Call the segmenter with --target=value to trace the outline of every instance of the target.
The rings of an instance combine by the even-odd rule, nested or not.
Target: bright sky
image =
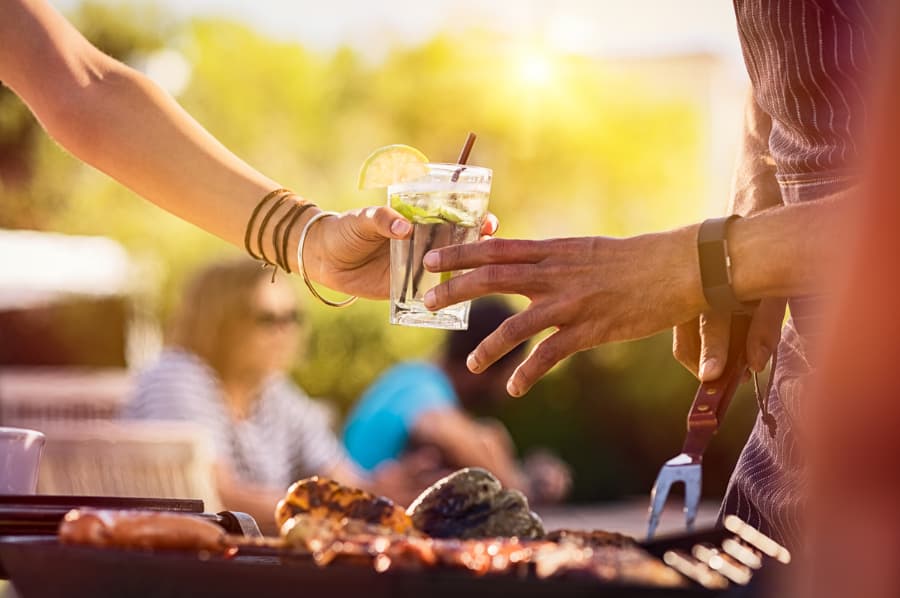
[[[394,44],[415,44],[442,30],[479,27],[534,39],[543,39],[560,50],[591,54],[637,54],[704,50],[722,54],[738,66],[740,61],[732,3],[724,0],[326,0],[104,0],[112,4],[140,1],[156,2],[179,16],[213,15],[230,17],[253,25],[258,29],[280,38],[292,39],[317,49],[328,50],[347,43],[377,56]],[[50,0],[63,10],[75,6],[79,0]]]
[[[375,62],[393,47],[420,44],[442,31],[477,29],[495,31],[536,49],[533,60],[523,61],[522,77],[539,85],[549,77],[547,61],[542,58],[544,50],[609,58],[628,56],[663,56],[683,54],[710,53],[720,57],[713,84],[705,101],[709,114],[709,203],[718,202],[727,190],[747,79],[738,41],[732,2],[728,0],[99,0],[111,4],[155,4],[177,17],[212,16],[231,18],[278,39],[296,41],[308,47],[326,52],[348,44]],[[139,67],[176,95],[189,76],[189,67],[175,54],[162,56],[164,63]],[[81,0],[48,0],[64,12],[78,5]],[[176,81],[162,80],[174,74]],[[687,84],[693,86],[697,82],[689,78]],[[701,96],[706,88],[698,87]]]

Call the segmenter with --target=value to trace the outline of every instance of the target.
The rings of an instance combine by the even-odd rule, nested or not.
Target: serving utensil
[[[701,383],[688,414],[686,435],[681,453],[665,462],[660,471],[652,489],[647,538],[652,539],[658,526],[663,509],[672,486],[683,482],[685,489],[684,511],[687,531],[693,531],[700,500],[702,477],[702,459],[709,442],[717,431],[733,396],[747,370],[747,364],[745,355],[747,335],[751,320],[751,315],[736,313],[732,315],[728,359],[723,373],[717,380]]]

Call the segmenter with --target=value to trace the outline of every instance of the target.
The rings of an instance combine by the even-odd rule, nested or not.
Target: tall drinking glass
[[[5,427],[0,427],[0,495],[9,494],[17,494],[22,495],[35,493],[38,481],[39,466],[45,442],[45,435],[35,430]]]
[[[423,265],[423,257],[428,251],[446,246],[473,242],[479,239],[482,223],[487,211],[493,171],[486,168],[454,164],[427,164],[427,175],[419,179],[392,185],[388,189],[388,204],[412,222],[413,232],[409,240],[391,240],[391,323],[409,326],[461,330],[467,329],[471,301],[467,301],[432,312],[424,306],[423,297],[428,290],[454,276],[457,272],[436,274],[426,271]]]

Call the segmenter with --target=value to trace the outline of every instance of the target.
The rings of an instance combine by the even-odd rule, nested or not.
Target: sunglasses
[[[270,328],[268,329],[281,328],[290,325],[299,325],[302,321],[302,315],[295,309],[280,313],[264,310],[256,312],[253,316],[253,320],[255,324],[263,328]]]

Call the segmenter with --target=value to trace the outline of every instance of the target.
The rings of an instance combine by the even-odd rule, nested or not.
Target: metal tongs
[[[703,455],[711,439],[718,429],[731,400],[747,369],[746,354],[746,342],[751,316],[743,313],[733,313],[732,318],[728,357],[725,369],[721,377],[714,381],[701,383],[690,409],[687,420],[687,432],[681,453],[665,462],[659,473],[651,492],[651,503],[649,513],[648,540],[653,538],[672,484],[685,483],[685,503],[684,508],[687,530],[692,532],[700,501]]]

